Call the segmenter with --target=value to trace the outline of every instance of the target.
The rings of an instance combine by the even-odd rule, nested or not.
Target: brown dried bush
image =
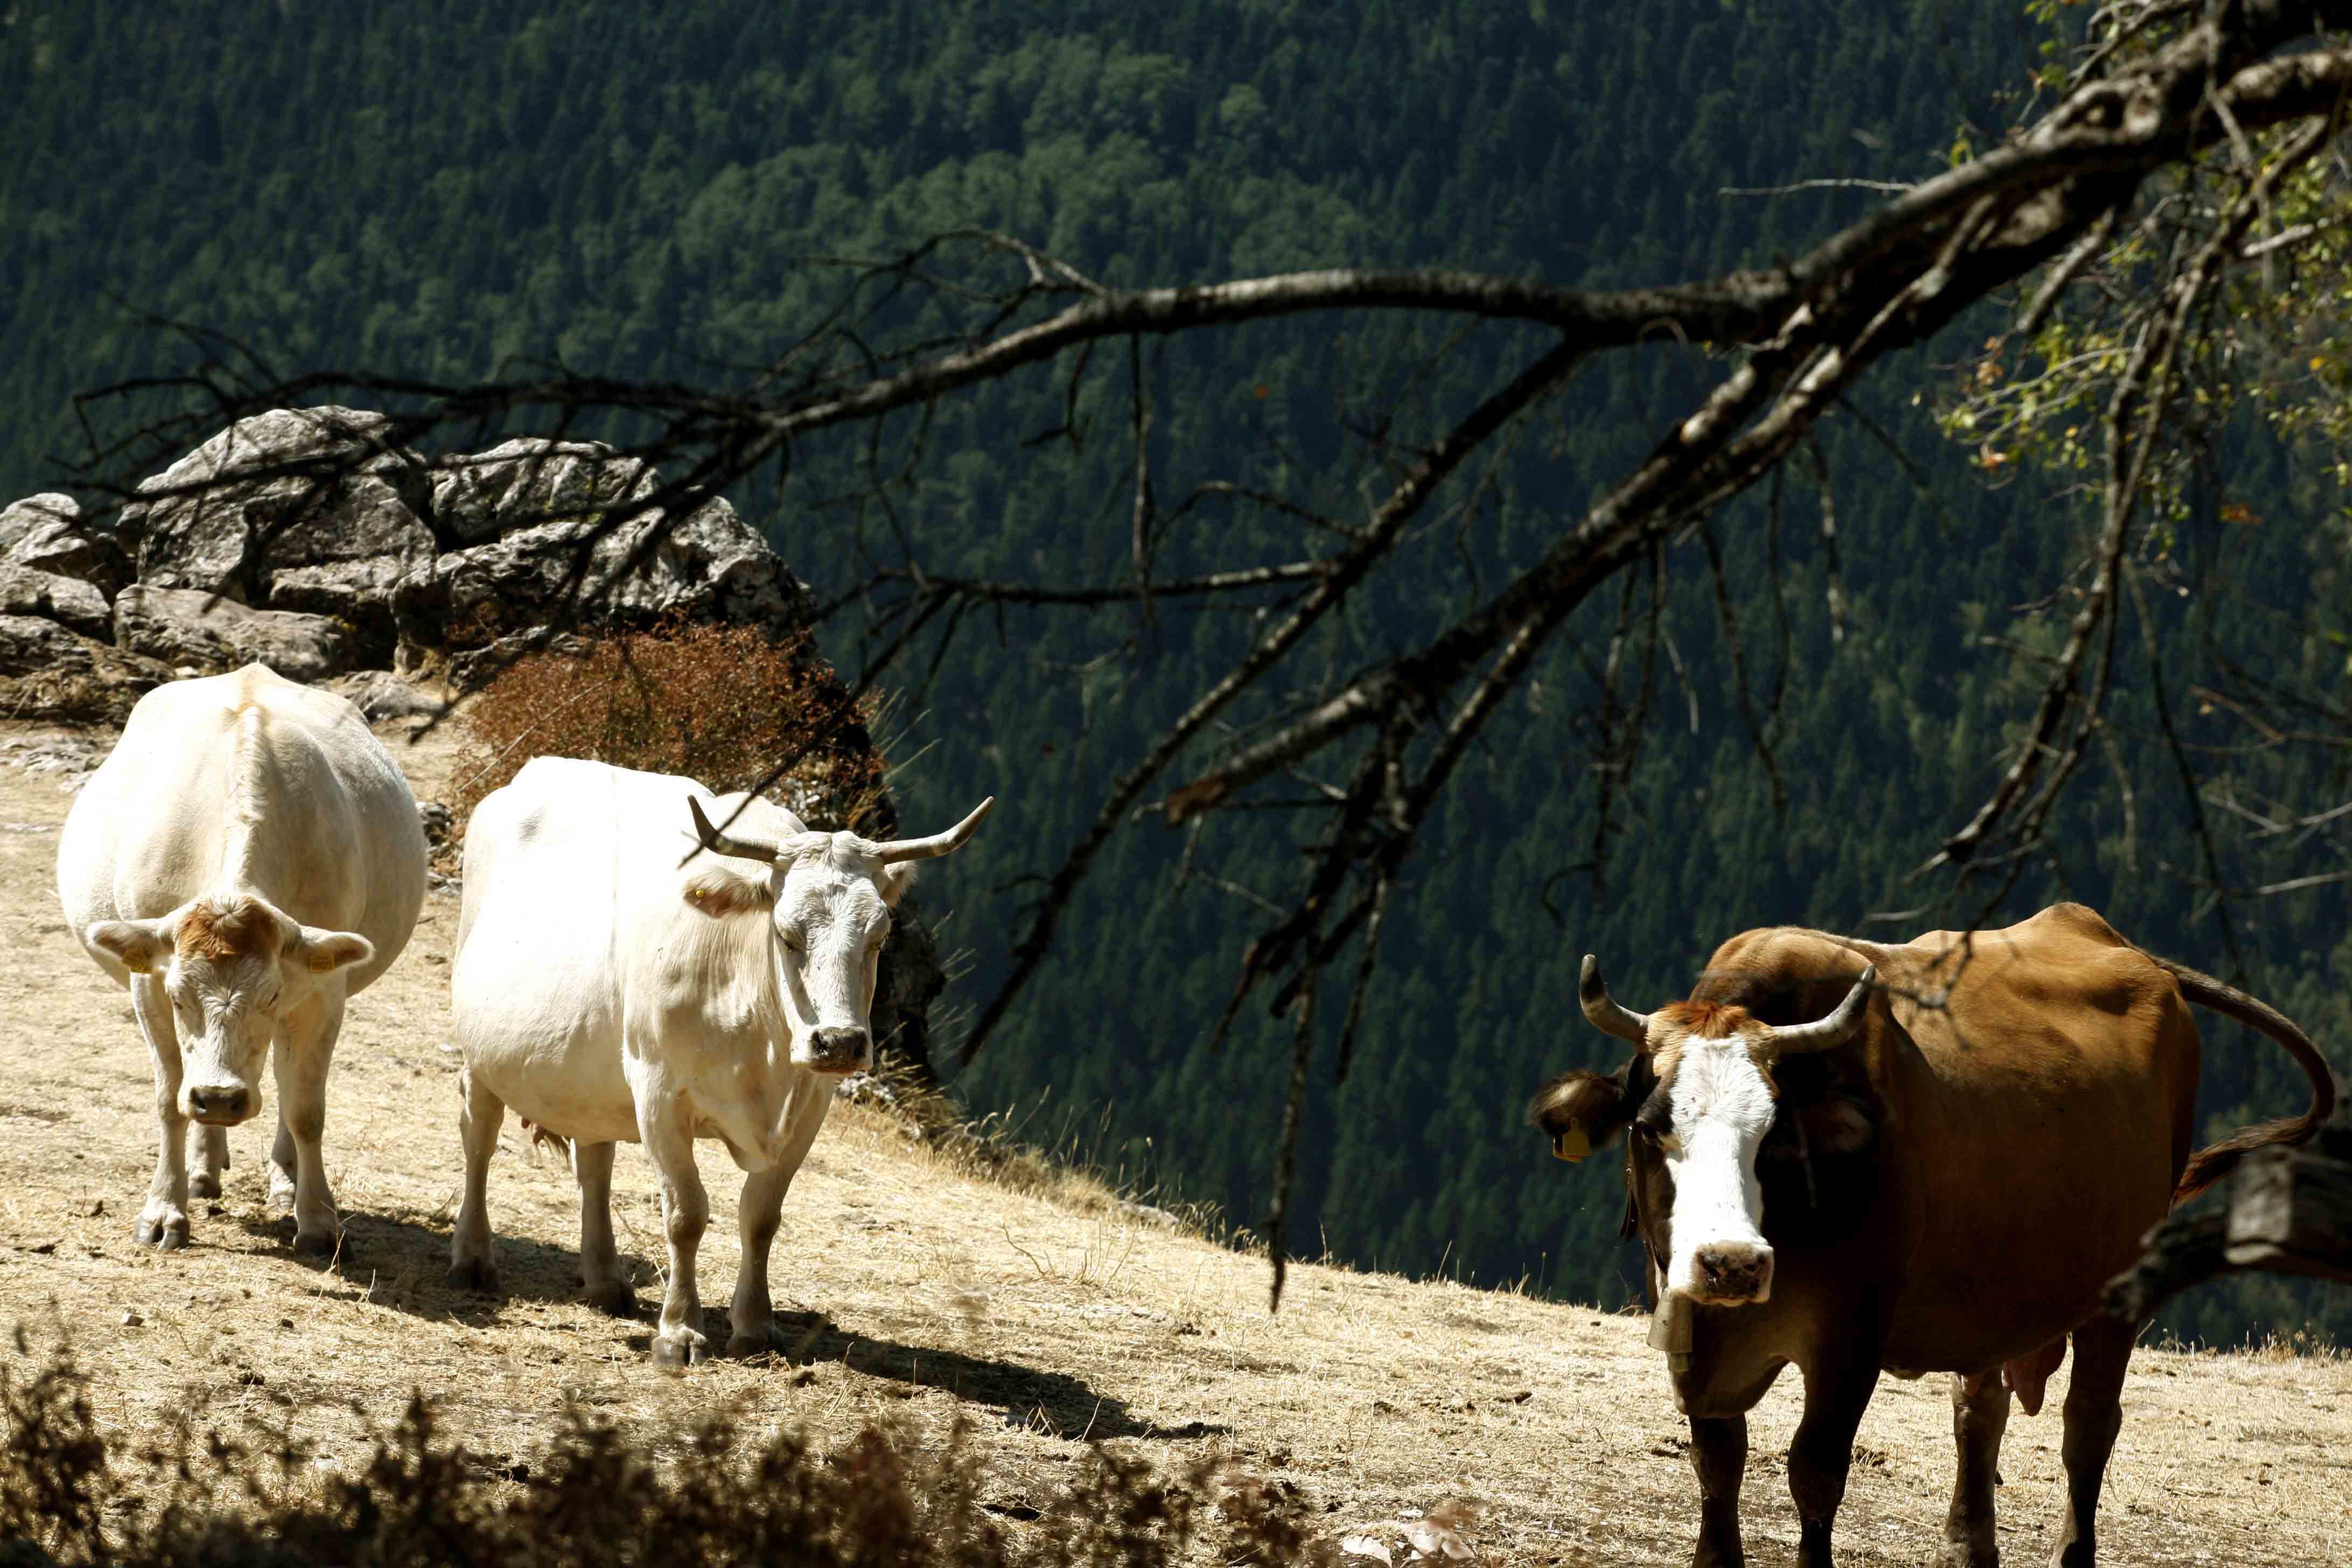
[[[654,1568],[756,1563],[849,1568],[1163,1568],[1179,1563],[1333,1563],[1333,1545],[1311,1538],[1307,1506],[1295,1490],[1202,1458],[1171,1472],[1099,1447],[1087,1448],[1065,1479],[1045,1491],[992,1474],[964,1425],[929,1444],[905,1424],[877,1424],[835,1442],[789,1431],[757,1439],[722,1415],[684,1430],[631,1431],[573,1406],[555,1420],[547,1449],[527,1460],[476,1454],[440,1434],[431,1403],[415,1395],[396,1427],[378,1434],[357,1468],[321,1470],[310,1445],[258,1418],[223,1427],[187,1413],[131,1452],[117,1451],[98,1431],[72,1363],[61,1347],[30,1377],[0,1366],[0,1563],[160,1568],[340,1563],[356,1568],[494,1563],[520,1568]]]
[[[886,834],[893,828],[882,787],[885,766],[870,738],[871,704],[854,704],[839,679],[803,637],[777,643],[753,628],[692,625],[613,635],[592,644],[584,654],[551,651],[524,655],[493,679],[465,712],[467,743],[456,774],[458,810],[465,814],[538,754],[593,759],[633,769],[689,776],[719,792],[751,788],[785,760],[796,757],[782,784],[770,793],[817,828]]]

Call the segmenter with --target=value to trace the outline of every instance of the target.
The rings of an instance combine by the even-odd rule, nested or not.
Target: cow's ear
[[[298,959],[313,975],[325,975],[352,965],[365,963],[374,955],[373,942],[358,933],[303,926],[286,956]]]
[[[774,892],[768,878],[745,874],[724,865],[705,868],[688,879],[681,893],[685,902],[697,910],[714,919],[753,910],[765,910],[772,906]]]
[[[153,973],[167,961],[173,949],[176,921],[172,915],[147,921],[96,922],[83,932],[86,945],[110,954],[133,973]]]
[[[1833,1092],[1817,1104],[1800,1110],[1805,1131],[1814,1152],[1827,1155],[1856,1154],[1873,1146],[1878,1136],[1878,1123],[1867,1107],[1848,1095]]]
[[[878,880],[880,892],[886,906],[895,908],[915,880],[920,861],[907,861],[886,867]]]
[[[1530,1102],[1528,1120],[1551,1138],[1555,1156],[1573,1162],[1611,1144],[1632,1117],[1633,1103],[1628,1097],[1623,1075],[1607,1076],[1579,1070],[1559,1075],[1543,1087]]]

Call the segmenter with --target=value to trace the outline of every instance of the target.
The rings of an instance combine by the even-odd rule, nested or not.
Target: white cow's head
[[[83,933],[88,946],[110,953],[135,974],[159,974],[174,1015],[181,1060],[178,1113],[209,1125],[232,1126],[251,1118],[261,1107],[257,1080],[270,1047],[277,1016],[299,1005],[328,976],[373,957],[373,946],[363,935],[306,926],[256,897],[196,900],[158,918],[96,922]]]
[[[747,876],[732,867],[716,866],[688,876],[686,900],[708,915],[724,916],[757,908],[768,911],[782,999],[792,1031],[791,1060],[822,1072],[845,1074],[870,1068],[874,1060],[870,1016],[880,952],[892,926],[892,910],[913,879],[916,861],[948,854],[967,841],[994,803],[988,797],[951,830],[929,837],[877,842],[845,832],[814,833],[782,813],[795,831],[775,837],[724,833],[714,827],[698,799],[688,800],[696,840],[713,855],[766,863],[765,876]]]
[[[1777,1027],[1756,1019],[1743,1008],[1710,1002],[1680,1002],[1643,1016],[1612,1001],[1593,957],[1586,957],[1581,976],[1581,1005],[1589,1020],[1605,1033],[1631,1042],[1648,1058],[1650,1085],[1641,1105],[1622,1107],[1637,1140],[1632,1154],[1637,1206],[1655,1246],[1654,1218],[1662,1209],[1669,1215],[1664,1242],[1666,1290],[1711,1306],[1761,1303],[1770,1297],[1774,1251],[1760,1231],[1765,1215],[1756,1165],[1759,1145],[1774,1121],[1778,1092],[1771,1069],[1783,1056],[1835,1048],[1850,1039],[1863,1022],[1876,974],[1867,968],[1831,1015],[1813,1022]],[[1538,1121],[1556,1111],[1567,1127],[1574,1114],[1567,1100],[1589,1101],[1613,1081],[1585,1074],[1559,1080],[1535,1108]]]

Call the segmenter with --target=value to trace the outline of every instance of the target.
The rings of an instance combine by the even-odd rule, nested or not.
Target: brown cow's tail
[[[2251,1126],[2192,1154],[2173,1194],[2176,1205],[2195,1196],[2231,1172],[2248,1152],[2271,1145],[2301,1143],[2332,1113],[2336,1099],[2335,1074],[2312,1041],[2294,1022],[2271,1005],[2210,976],[2156,955],[2148,955],[2177,981],[2187,1001],[2231,1017],[2265,1034],[2284,1047],[2308,1076],[2314,1091],[2311,1104],[2303,1115]]]

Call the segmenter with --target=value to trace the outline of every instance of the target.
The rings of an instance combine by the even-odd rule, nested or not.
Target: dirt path
[[[1643,1347],[1643,1321],[1488,1292],[1313,1267],[1297,1269],[1281,1316],[1267,1317],[1264,1263],[1113,1212],[1081,1213],[961,1174],[877,1115],[837,1109],[788,1202],[773,1273],[779,1300],[810,1333],[808,1368],[719,1363],[669,1377],[646,1363],[646,1330],[572,1303],[576,1225],[569,1171],[551,1157],[534,1163],[510,1123],[490,1187],[508,1296],[493,1305],[442,1287],[458,1174],[454,1061],[441,1050],[455,894],[436,890],[408,954],[351,1007],[330,1090],[328,1164],[351,1238],[339,1272],[296,1261],[286,1222],[265,1211],[259,1163],[273,1115],[236,1131],[224,1202],[195,1207],[194,1246],[169,1257],[134,1247],[130,1232],[154,1155],[151,1073],[127,1005],[65,931],[52,886],[57,829],[70,801],[54,775],[0,770],[0,1316],[70,1334],[109,1426],[125,1430],[196,1401],[291,1413],[333,1455],[351,1452],[360,1416],[388,1424],[415,1387],[443,1402],[449,1428],[490,1458],[532,1454],[568,1400],[652,1424],[732,1403],[754,1428],[793,1423],[832,1433],[887,1410],[936,1429],[961,1416],[977,1423],[1006,1502],[1045,1490],[1086,1436],[1174,1459],[1213,1448],[1297,1486],[1338,1530],[1464,1497],[1479,1510],[1475,1536],[1490,1563],[1685,1563],[1696,1495],[1658,1357]],[[2137,1358],[2102,1515],[2105,1561],[2150,1564],[2352,1563],[2352,1361],[2147,1352]],[[1845,1563],[1916,1563],[1937,1537],[1952,1475],[1948,1406],[1941,1380],[1884,1384],[1865,1422],[1840,1535]],[[2056,1523],[2062,1374],[2040,1419],[2012,1419],[2004,1459],[2003,1546],[2014,1562],[2040,1561]],[[1780,1458],[1798,1412],[1790,1379],[1757,1412],[1743,1521],[1758,1560],[1783,1561],[1796,1542]],[[651,1306],[660,1232],[650,1166],[627,1150],[614,1180],[620,1239]],[[705,1152],[716,1212],[704,1248],[703,1297],[720,1316],[738,1258],[726,1161]],[[426,797],[447,774],[446,744],[403,757]],[[0,725],[0,744],[51,732]]]

